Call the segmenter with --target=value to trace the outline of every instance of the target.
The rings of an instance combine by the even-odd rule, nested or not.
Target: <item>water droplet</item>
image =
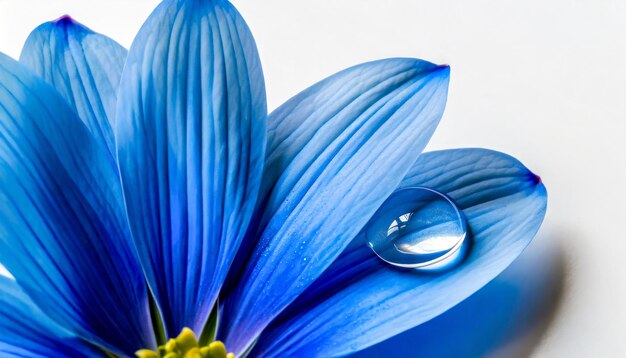
[[[365,228],[365,234],[368,244],[381,259],[392,265],[405,268],[446,269],[458,263],[462,259],[467,248],[467,224],[465,216],[452,200],[445,195],[429,188],[419,187],[409,187],[394,192],[375,214]]]

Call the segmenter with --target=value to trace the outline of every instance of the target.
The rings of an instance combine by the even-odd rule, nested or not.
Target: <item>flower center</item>
[[[154,351],[149,349],[142,349],[136,352],[137,358],[234,358],[234,353],[227,353],[225,346],[221,341],[214,341],[206,346],[200,347],[196,336],[192,330],[184,327],[180,334],[175,338],[170,339],[166,344],[158,347],[158,351]]]

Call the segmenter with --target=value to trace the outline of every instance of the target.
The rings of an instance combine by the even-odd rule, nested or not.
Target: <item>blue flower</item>
[[[169,341],[168,351],[184,351],[199,338],[201,347],[218,338],[236,356],[339,356],[359,351],[434,318],[473,294],[507,267],[533,238],[545,215],[546,191],[540,179],[509,155],[482,149],[456,149],[421,154],[443,114],[450,68],[415,59],[397,58],[361,64],[334,75],[305,90],[268,115],[263,76],[256,46],[247,25],[231,4],[222,0],[166,0],[157,7],[139,32],[129,52],[116,43],[65,17],[36,28],[27,41],[19,62],[0,54],[0,261],[16,279],[0,278],[0,353],[18,356],[131,356],[141,349],[156,351]],[[395,269],[378,259],[358,235],[384,201],[397,189],[418,186],[432,188],[452,198],[465,213],[473,244],[461,266],[436,275]],[[224,346],[212,345],[213,353],[225,356]]]

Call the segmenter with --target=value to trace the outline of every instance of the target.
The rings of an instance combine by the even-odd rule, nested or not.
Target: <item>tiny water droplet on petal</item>
[[[364,232],[369,246],[384,261],[392,265],[405,268],[446,269],[458,263],[467,249],[467,239],[468,234],[466,218],[463,213],[449,197],[432,189],[421,187],[411,187],[399,190],[393,193],[378,210],[367,225]]]

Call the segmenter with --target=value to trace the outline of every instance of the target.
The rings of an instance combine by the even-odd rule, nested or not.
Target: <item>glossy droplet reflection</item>
[[[365,229],[365,235],[369,245],[378,256],[386,262],[395,266],[408,268],[447,269],[460,262],[467,248],[467,222],[462,212],[453,201],[443,194],[428,188],[418,187],[412,187],[395,191],[379,209],[367,225]]]

